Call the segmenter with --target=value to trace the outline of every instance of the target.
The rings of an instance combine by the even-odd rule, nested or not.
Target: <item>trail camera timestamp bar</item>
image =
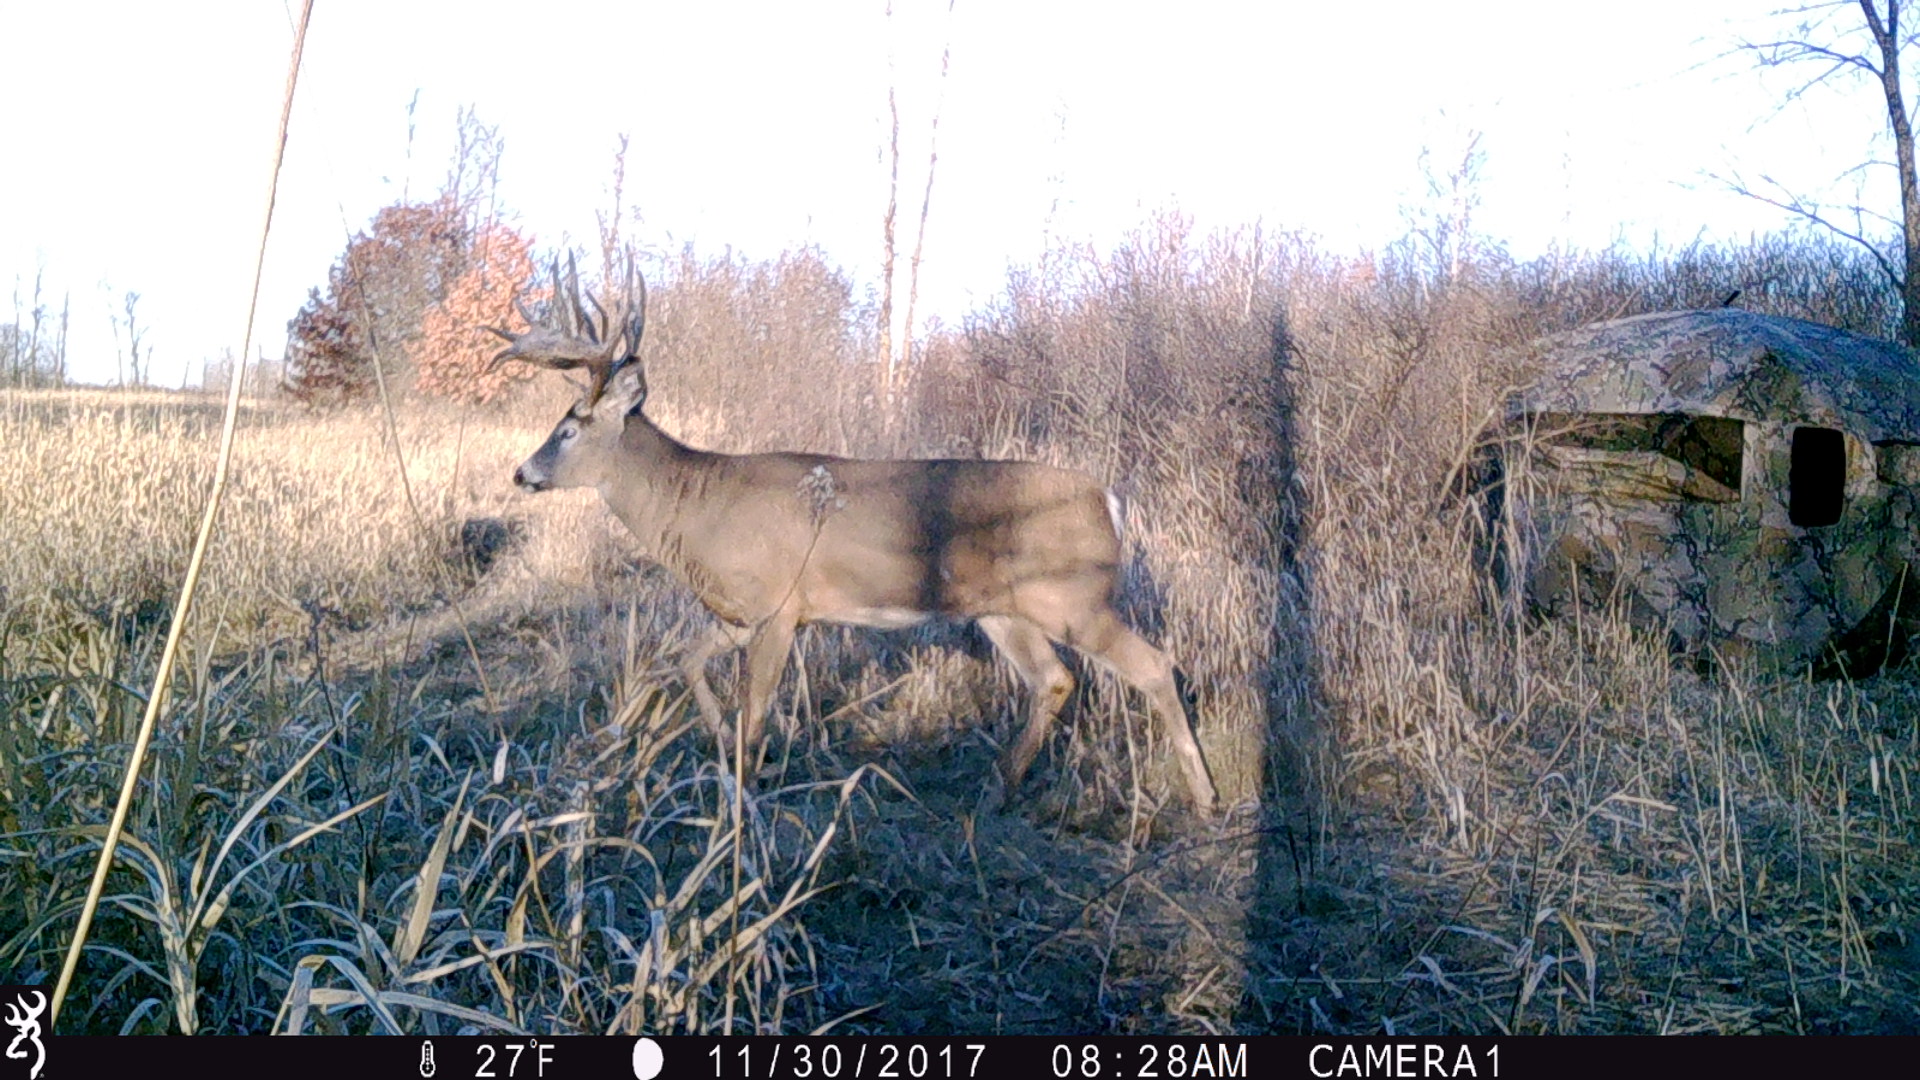
[[[48,1038],[44,1080],[81,1076],[141,1075],[181,1068],[202,1076],[264,1073],[280,1080],[419,1077],[423,1080],[615,1080],[630,1076],[638,1080],[1028,1080],[1239,1080],[1280,1075],[1273,1038],[1239,1039],[1002,1036],[975,1038],[818,1037],[474,1037],[468,1036],[155,1039],[69,1036]],[[11,1062],[0,1062],[0,1080],[12,1079]]]
[[[714,1080],[998,1080],[1010,1076],[1080,1080],[1243,1080],[1258,1071],[1246,1039],[1178,1039],[1001,1037],[976,1040],[804,1039],[735,1039],[710,1046],[704,1056],[712,1071],[702,1074]]]
[[[0,1059],[0,1080],[154,1075],[179,1071],[188,1076],[267,1075],[278,1080],[602,1080],[932,1080],[1234,1080],[1298,1077],[1320,1080],[1524,1080],[1530,1078],[1618,1080],[1621,1075],[1827,1075],[1870,1071],[1882,1062],[1920,1059],[1920,1038],[1760,1038],[1705,1040],[1634,1037],[1400,1039],[1278,1036],[1208,1038],[999,1036],[954,1038],[629,1036],[203,1038],[172,1039],[42,1035],[39,1052]]]

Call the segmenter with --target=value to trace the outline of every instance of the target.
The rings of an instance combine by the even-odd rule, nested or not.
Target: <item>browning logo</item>
[[[46,1054],[42,1038],[41,1018],[48,1004],[47,996],[40,987],[0,987],[0,1021],[13,1030],[5,1050],[5,1058],[30,1062],[26,1074],[28,1080],[39,1080],[45,1062]],[[8,1071],[9,1076],[18,1074]]]

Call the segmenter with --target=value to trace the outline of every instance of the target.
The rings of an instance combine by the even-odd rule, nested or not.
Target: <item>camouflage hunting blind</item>
[[[1540,378],[1511,404],[1487,468],[1489,511],[1503,542],[1500,577],[1517,585],[1533,609],[1549,614],[1620,609],[1636,624],[1665,633],[1678,651],[1746,656],[1774,665],[1871,670],[1905,652],[1908,631],[1920,620],[1920,577],[1916,577],[1916,496],[1920,496],[1920,360],[1903,348],[1813,323],[1727,308],[1652,314],[1597,324],[1538,341],[1524,358]]]

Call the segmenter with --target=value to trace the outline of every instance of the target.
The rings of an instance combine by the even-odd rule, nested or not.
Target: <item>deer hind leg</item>
[[[1041,628],[1023,618],[1012,616],[983,616],[975,621],[989,639],[1012,664],[1029,689],[1029,699],[1026,723],[1012,748],[1004,755],[1003,768],[1005,790],[1010,793],[1018,787],[1050,733],[1058,713],[1074,689],[1075,681],[1054,650],[1052,642]]]
[[[1211,815],[1216,805],[1217,794],[1178,689],[1172,659],[1123,624],[1110,606],[1071,624],[1067,641],[1086,655],[1110,668],[1124,681],[1143,693],[1160,719],[1169,743],[1181,765],[1194,808],[1203,815]]]
[[[784,612],[780,612],[762,622],[747,645],[747,684],[743,698],[741,743],[749,761],[757,761],[764,740],[766,715],[789,658],[798,621]]]

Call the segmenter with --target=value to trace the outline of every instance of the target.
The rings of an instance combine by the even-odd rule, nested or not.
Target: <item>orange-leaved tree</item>
[[[307,303],[290,323],[285,391],[308,405],[341,404],[369,396],[377,381],[374,364],[380,364],[386,380],[404,379],[398,363],[408,355],[424,316],[471,262],[469,213],[452,198],[444,195],[430,202],[393,204],[378,211],[369,229],[351,236],[346,250],[329,271],[326,290],[311,289]]]
[[[531,240],[509,226],[495,221],[483,226],[475,239],[465,271],[450,283],[442,300],[426,312],[409,354],[416,372],[416,386],[420,391],[467,404],[485,404],[501,398],[515,382],[529,378],[535,369],[519,364],[492,365],[491,360],[501,343],[483,329],[486,325],[518,330],[519,317],[511,304],[517,289],[532,279]]]

